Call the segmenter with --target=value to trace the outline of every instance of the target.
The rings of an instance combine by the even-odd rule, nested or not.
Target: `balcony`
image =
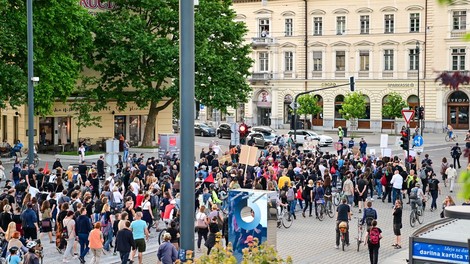
[[[252,73],[252,77],[248,79],[252,82],[263,81],[268,81],[272,79],[273,79],[273,74],[271,73],[255,72],[257,73]]]
[[[255,37],[253,38],[252,39],[252,46],[255,47],[267,47],[274,44],[275,42],[274,38],[270,37]]]
[[[467,33],[466,31],[462,31],[458,30],[460,31],[455,30],[457,31],[452,31],[451,34],[451,38],[463,38]]]

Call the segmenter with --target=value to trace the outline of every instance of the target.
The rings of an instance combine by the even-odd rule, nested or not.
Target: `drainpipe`
[[[425,0],[425,29],[424,34],[423,57],[423,72],[424,72],[422,80],[424,81],[423,84],[423,106],[426,114],[426,102],[425,98],[426,94],[426,81],[427,75],[426,77],[427,70],[427,66],[426,62],[427,56],[427,37],[428,13],[428,0]],[[422,136],[424,131],[425,126],[425,115],[422,121],[421,134]]]
[[[304,75],[305,75],[304,87],[304,91],[307,91],[308,89],[308,0],[304,0],[305,12],[305,38],[304,42],[305,56],[305,71]],[[304,120],[307,121],[306,115],[305,113]],[[294,124],[295,127],[298,124]]]

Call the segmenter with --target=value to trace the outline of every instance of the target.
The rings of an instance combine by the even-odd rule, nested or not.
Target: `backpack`
[[[417,195],[418,191],[418,188],[416,187],[412,189],[409,196],[410,199],[418,199],[418,193]]]
[[[420,179],[425,180],[427,177],[426,172],[424,168],[423,168],[419,171],[419,175]]]
[[[293,188],[289,188],[286,195],[288,203],[289,202],[290,202],[295,200],[295,195],[294,190]]]
[[[371,208],[367,208],[365,209],[366,223],[369,227],[370,226],[376,215],[375,210]]]
[[[374,245],[375,245],[379,244],[380,240],[380,233],[378,228],[374,227],[372,227],[369,232],[369,242]]]

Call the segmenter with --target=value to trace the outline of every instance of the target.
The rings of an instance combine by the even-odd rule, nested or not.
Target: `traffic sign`
[[[414,110],[402,110],[401,113],[402,111],[403,119],[404,117],[406,123],[409,124],[412,119],[413,119],[415,112]]]
[[[412,149],[414,150],[414,151],[419,154],[424,152],[424,148],[422,147],[416,147]]]
[[[421,147],[422,146],[424,142],[423,138],[419,135],[415,136],[413,140],[414,146],[419,147]]]
[[[293,102],[290,104],[290,107],[293,109],[298,109],[299,105],[299,103]]]

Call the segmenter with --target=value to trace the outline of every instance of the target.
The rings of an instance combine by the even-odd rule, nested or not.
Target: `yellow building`
[[[102,140],[117,137],[121,134],[133,145],[138,145],[142,140],[146,124],[149,107],[140,109],[133,103],[129,103],[126,109],[122,111],[117,110],[116,102],[110,102],[104,110],[92,114],[101,117],[101,128],[97,127],[93,127],[82,128],[79,135],[78,132],[76,114],[71,108],[69,99],[66,103],[59,102],[55,102],[52,108],[52,114],[44,117],[35,117],[35,142],[41,142],[41,145],[60,145],[69,150],[71,146],[77,147],[78,137],[86,140],[93,145]],[[11,144],[18,139],[24,143],[26,148],[28,123],[27,106],[22,106],[15,109],[8,107],[1,110],[0,132],[1,140],[6,140]],[[172,133],[172,105],[158,113],[156,123],[153,140],[157,141],[156,135],[160,133]],[[81,0],[80,5],[88,9],[90,13],[102,11],[113,8],[113,4],[107,0]],[[97,75],[87,69],[83,73],[89,75]],[[157,105],[160,106],[166,101],[162,101]]]
[[[453,92],[434,82],[438,71],[468,71],[469,64],[468,45],[461,37],[467,32],[468,22],[467,16],[470,6],[467,1],[460,1],[454,6],[440,6],[433,0],[390,1],[380,0],[369,1],[363,0],[344,1],[318,0],[314,1],[288,0],[234,0],[234,9],[237,14],[237,20],[245,22],[249,30],[246,40],[253,47],[252,58],[254,63],[249,81],[253,89],[250,100],[244,107],[246,123],[254,125],[269,125],[275,128],[289,128],[291,104],[297,93],[310,90],[348,83],[350,75],[356,78],[356,91],[364,93],[367,103],[367,117],[358,121],[359,129],[378,131],[391,128],[392,121],[382,115],[382,107],[389,93],[396,92],[401,94],[411,107],[418,106],[418,93],[421,105],[425,107],[425,131],[441,131],[444,124],[451,123],[457,129],[468,129],[469,86],[464,86],[460,92]],[[316,92],[324,111],[311,119],[314,127],[328,129],[348,125],[339,112],[344,96],[348,94],[349,86]],[[401,127],[402,121],[396,126]]]

